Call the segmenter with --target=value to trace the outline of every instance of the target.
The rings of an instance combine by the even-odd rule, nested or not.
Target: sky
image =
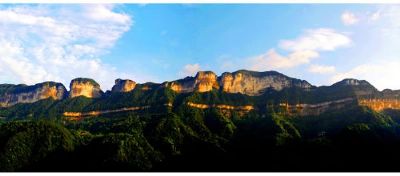
[[[54,81],[69,85],[70,80],[77,77],[85,77],[92,78],[99,82],[103,90],[110,90],[117,78],[130,79],[139,83],[171,81],[188,76],[194,76],[197,71],[210,70],[218,74],[244,69],[259,71],[275,70],[291,77],[307,80],[315,86],[329,85],[346,78],[365,79],[379,89],[400,89],[400,5],[358,4],[185,4],[13,4],[0,5],[0,83],[25,84],[29,85],[46,81]]]

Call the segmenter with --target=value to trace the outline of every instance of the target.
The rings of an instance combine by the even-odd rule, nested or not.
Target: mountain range
[[[365,80],[345,79],[330,86],[323,86],[317,87],[304,80],[289,77],[278,72],[273,71],[259,72],[244,70],[240,70],[232,73],[226,72],[219,76],[210,71],[201,71],[197,73],[195,77],[188,77],[174,81],[159,83],[149,83],[139,84],[134,81],[127,79],[117,79],[112,89],[105,92],[100,89],[100,85],[94,80],[87,78],[76,78],[71,81],[68,92],[63,84],[54,82],[45,82],[36,84],[31,86],[25,85],[0,84],[0,107],[5,108],[24,103],[34,103],[42,100],[51,99],[58,101],[69,101],[77,97],[82,97],[95,99],[91,104],[95,104],[99,102],[104,104],[109,99],[115,103],[131,105],[138,104],[142,106],[148,106],[156,104],[171,105],[186,103],[186,105],[199,108],[212,106],[229,108],[233,109],[247,106],[248,110],[263,110],[268,105],[279,107],[286,107],[288,113],[293,113],[299,115],[319,114],[326,111],[336,109],[350,103],[357,103],[360,105],[367,106],[375,110],[393,109],[400,109],[400,90],[394,90],[386,89],[380,92],[372,85]],[[117,96],[128,96],[129,92],[139,92],[148,96],[155,93],[160,93],[160,91],[169,91],[176,96],[179,94],[189,94],[214,93],[229,96],[236,96],[246,100],[247,104],[228,100],[220,100],[217,102],[209,102],[202,100],[191,102],[178,102],[173,98],[169,99],[167,95],[163,96],[159,95],[163,99],[168,99],[159,101],[147,101],[148,104],[140,103],[143,99],[136,102],[127,102],[123,99],[119,100],[114,98]],[[108,110],[115,110],[132,107],[115,106]],[[94,108],[88,108],[92,111],[105,109],[98,109]],[[88,110],[84,108],[80,110]]]
[[[258,72],[245,70],[239,70],[231,73],[227,72],[219,76],[210,71],[200,71],[195,76],[161,83],[140,83],[127,79],[116,79],[112,89],[104,91],[95,80],[87,78],[77,78],[70,81],[69,92],[63,84],[54,82],[45,82],[32,85],[0,84],[0,171],[399,171],[397,163],[391,161],[400,158],[400,90],[378,90],[366,80],[345,79],[329,86],[315,86],[304,80],[289,77],[275,71]]]

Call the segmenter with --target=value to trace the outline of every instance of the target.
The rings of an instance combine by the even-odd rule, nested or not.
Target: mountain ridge
[[[287,163],[293,162],[292,168],[307,167],[314,169],[322,162],[325,169],[327,162],[334,166],[341,162],[342,167],[353,167],[354,162],[364,166],[372,161],[370,155],[360,158],[373,150],[377,156],[392,156],[400,145],[400,91],[385,90],[379,91],[365,80],[346,79],[331,86],[313,86],[306,81],[288,77],[277,72],[260,73],[245,71],[238,71],[218,77],[212,72],[199,72],[196,76],[159,84],[155,83],[136,84],[131,80],[117,79],[112,90],[102,91],[95,80],[84,78],[75,79],[71,81],[69,93],[61,83],[50,82],[40,83],[33,86],[21,85],[0,85],[0,90],[3,100],[11,101],[24,100],[23,102],[0,108],[0,170],[29,170],[29,168],[51,168],[60,167],[59,170],[120,169],[122,164],[128,170],[138,170],[150,169],[156,171],[180,169],[184,167],[212,168],[224,166],[225,169],[262,168],[266,166],[288,168]],[[58,93],[59,88],[59,99],[52,98]],[[389,151],[386,144],[392,144]],[[230,75],[232,79],[227,79],[226,75]],[[370,168],[374,168],[376,164],[371,164]],[[399,158],[397,154],[392,159]],[[382,163],[382,158],[376,163]],[[352,161],[356,157],[358,162]]]
[[[6,108],[23,103],[32,103],[47,99],[53,99],[57,101],[71,99],[72,103],[77,98],[81,97],[86,98],[78,101],[93,102],[87,111],[96,111],[103,110],[95,107],[107,105],[110,109],[102,109],[105,110],[110,110],[133,107],[148,106],[160,106],[157,104],[177,104],[175,102],[183,96],[194,97],[187,100],[179,100],[178,104],[192,105],[193,108],[198,107],[193,105],[198,104],[209,107],[228,107],[232,106],[231,110],[240,108],[234,107],[249,106],[256,110],[264,109],[268,102],[274,102],[274,108],[285,109],[289,113],[301,115],[306,115],[313,114],[313,111],[319,113],[343,107],[345,104],[349,106],[350,101],[342,102],[340,101],[344,99],[350,99],[358,101],[358,104],[368,106],[376,110],[381,110],[387,107],[397,106],[397,99],[400,99],[400,91],[392,90],[379,91],[367,81],[354,79],[345,79],[329,86],[315,86],[304,80],[292,78],[276,71],[269,71],[261,72],[246,70],[240,70],[233,72],[225,72],[218,76],[213,71],[199,71],[194,77],[190,76],[181,79],[159,83],[146,83],[140,84],[128,79],[124,80],[119,78],[115,80],[115,84],[111,90],[103,91],[95,80],[88,78],[78,78],[71,80],[69,92],[62,83],[50,82],[39,83],[32,86],[24,85],[0,84],[0,107]],[[45,89],[41,92],[40,86],[46,84],[57,86],[59,88]],[[22,93],[14,90],[32,90],[29,96],[22,91]],[[71,109],[63,112],[83,112],[79,109]],[[394,101],[382,103],[382,99],[393,99]],[[234,100],[236,95],[241,101]],[[332,104],[331,102],[341,102]]]

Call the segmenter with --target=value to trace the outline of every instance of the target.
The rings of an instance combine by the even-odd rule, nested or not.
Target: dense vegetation
[[[400,157],[400,111],[390,110],[379,113],[365,107],[349,106],[339,111],[329,111],[317,116],[304,116],[300,117],[285,114],[278,108],[268,109],[268,105],[287,101],[300,102],[319,102],[328,99],[336,99],[355,95],[348,91],[349,87],[343,87],[339,89],[323,88],[316,90],[285,89],[281,91],[267,90],[263,96],[253,97],[240,94],[230,94],[213,91],[205,93],[195,93],[177,94],[169,89],[163,88],[153,89],[150,84],[150,89],[143,90],[139,88],[127,93],[106,93],[103,97],[94,99],[79,97],[57,101],[50,99],[43,100],[30,104],[20,104],[7,108],[0,109],[0,160],[0,171],[398,171],[397,162],[391,162]],[[86,117],[79,121],[71,121],[62,116],[63,111],[85,112],[95,110],[103,110],[145,105],[153,105],[147,110],[114,113],[91,117]],[[208,104],[253,105],[258,109],[245,113],[232,110],[224,111],[215,108],[197,109],[186,106],[187,102]],[[165,106],[166,103],[172,103],[173,107]],[[366,88],[358,91],[367,91],[370,89]]]
[[[215,109],[205,110],[182,108],[175,112],[167,111],[159,114],[145,113],[123,113],[85,119],[76,122],[47,120],[16,120],[0,123],[0,170],[5,171],[398,171],[396,164],[390,161],[399,157],[400,137],[400,127],[390,116],[376,113],[366,108],[353,109],[349,112],[343,112],[331,113],[316,117],[290,118],[273,113],[263,118],[254,112],[242,117],[226,118]]]

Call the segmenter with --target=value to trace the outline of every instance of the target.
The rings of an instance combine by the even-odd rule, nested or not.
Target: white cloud
[[[5,8],[0,8],[0,44],[0,68],[0,82],[9,81],[15,83],[19,83],[32,84],[44,81],[58,81],[68,86],[70,80],[76,77],[89,77],[94,79],[100,83],[103,89],[109,89],[117,77],[125,77],[130,75],[118,72],[112,67],[104,63],[100,60],[100,56],[106,53],[125,32],[129,30],[132,24],[132,18],[126,14],[114,12],[112,6],[107,5],[55,6],[39,5],[41,6],[17,6]]]
[[[345,47],[350,46],[352,40],[344,34],[336,32],[333,29],[319,28],[320,29],[306,30],[304,34],[293,40],[282,40],[279,44],[280,48],[289,52],[290,53],[286,56],[279,54],[275,49],[271,49],[265,53],[257,56],[246,59],[248,63],[248,68],[261,71],[275,69],[286,69],[294,67],[305,64],[309,64],[314,59],[320,56],[319,51],[332,51],[340,47]]]
[[[296,51],[287,56],[283,56],[278,53],[273,49],[272,49],[267,52],[267,53],[257,56],[253,58],[250,58],[251,68],[252,70],[256,70],[261,71],[272,69],[280,69],[291,68],[299,65],[308,63],[313,59],[318,57],[319,55],[317,52],[309,50],[305,51]]]
[[[194,76],[197,72],[201,70],[201,68],[199,64],[197,63],[195,64],[189,64],[185,65],[180,73],[180,76]]]
[[[400,61],[386,61],[388,62],[373,63],[369,63],[358,66],[346,72],[342,72],[335,75],[331,78],[331,83],[337,82],[346,78],[352,78],[364,80],[368,80],[372,84],[381,90],[387,88],[400,88],[399,74],[400,76]]]
[[[353,13],[348,11],[344,12],[343,12],[341,16],[341,18],[342,22],[346,25],[352,25],[356,24],[359,20],[357,16]]]
[[[372,13],[369,18],[372,22],[373,21],[379,20],[379,19],[381,16],[381,11],[377,11],[377,12]]]
[[[313,64],[315,65],[311,65],[308,69],[309,72],[314,73],[323,74],[327,74],[334,73],[336,70],[334,66],[330,66],[320,65]]]
[[[398,42],[400,38],[400,6],[396,5],[391,5],[393,6],[384,6],[379,9],[380,13],[380,16],[378,22],[376,23],[376,27],[381,30],[377,33],[383,35],[382,37],[385,42],[390,41],[388,42],[394,41],[394,45],[398,46]],[[390,43],[389,46],[391,45],[394,46]]]
[[[321,51],[332,51],[339,47],[343,47],[350,46],[352,40],[345,35],[345,34],[337,32],[334,29],[320,28],[319,29],[307,30],[304,34],[297,38],[293,40],[284,40],[280,42],[279,46],[285,50],[294,51],[308,50]]]
[[[91,19],[93,19],[102,22],[110,22],[122,24],[126,24],[131,22],[131,19],[129,15],[113,12],[112,10],[114,6],[111,4],[106,4],[108,5],[101,4],[103,5],[91,5],[85,6],[86,15],[85,16]]]

